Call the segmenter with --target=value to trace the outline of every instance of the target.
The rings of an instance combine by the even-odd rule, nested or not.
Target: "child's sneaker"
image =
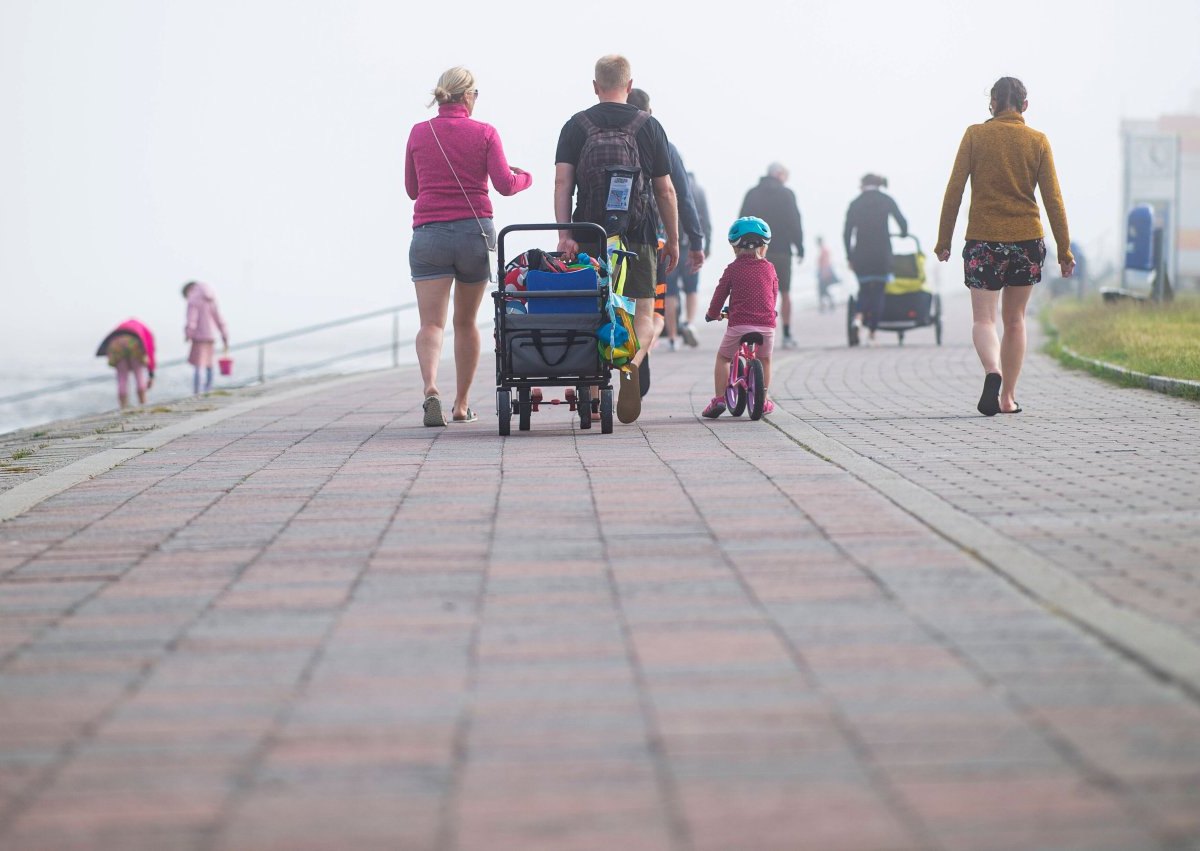
[[[720,397],[713,397],[709,404],[702,413],[702,416],[706,418],[717,418],[727,409],[724,400]]]
[[[775,409],[775,406],[772,400],[766,399],[764,403],[763,413],[764,415],[772,413]]]

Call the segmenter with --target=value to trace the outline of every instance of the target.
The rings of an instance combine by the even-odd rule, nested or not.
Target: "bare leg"
[[[724,397],[725,390],[729,382],[729,373],[732,360],[723,356],[718,354],[716,358],[714,372],[714,396],[720,398]]]
[[[791,304],[790,293],[780,290],[780,313],[783,326],[790,328],[791,322]]]
[[[665,324],[668,340],[675,340],[678,335],[677,319],[679,307],[679,297],[676,295],[667,295],[665,298]]]
[[[972,338],[977,353],[986,374],[1001,373],[1000,344],[996,328],[996,315],[1000,292],[976,289],[972,288],[971,293],[973,321]]]
[[[1022,366],[1026,348],[1026,340],[1025,311],[1034,286],[1009,287],[1003,290],[1001,309],[1003,321],[1003,333],[1000,344],[1000,359],[1003,378],[1000,405],[1002,411],[1014,411],[1018,406],[1015,397],[1015,390]]]
[[[119,407],[123,409],[128,406],[128,390],[129,366],[127,361],[122,360],[115,365],[116,371],[117,388]]]
[[[134,363],[133,370],[135,381],[136,391],[139,404],[143,406],[146,404],[146,396],[148,387],[146,369],[144,365],[139,363]]]
[[[465,417],[472,383],[480,357],[480,334],[477,325],[478,311],[487,287],[487,281],[471,284],[458,283],[454,288],[454,316],[453,320],[456,379],[456,394],[452,414],[456,417]]]
[[[650,344],[647,348],[652,350],[657,343],[666,324],[666,320],[664,316],[655,312],[653,319],[653,337]]]
[[[697,310],[698,298],[698,294],[693,292],[685,293],[685,311],[686,321],[688,325],[692,325],[695,320]]]
[[[771,358],[764,358],[760,356],[759,359],[763,365],[764,375],[764,391],[769,390],[771,373]]]
[[[425,396],[438,395],[436,383],[438,365],[440,360],[451,287],[454,278],[448,277],[415,282],[415,287],[421,326],[416,337],[416,348]]]
[[[644,360],[648,352],[648,347],[653,341],[655,334],[654,298],[637,298],[635,302],[634,327],[639,341],[639,350],[631,357],[631,362],[639,366]]]

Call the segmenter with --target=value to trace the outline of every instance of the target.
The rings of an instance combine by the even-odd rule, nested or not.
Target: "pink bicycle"
[[[759,420],[765,412],[766,402],[766,387],[764,367],[758,356],[758,346],[765,342],[760,332],[749,332],[741,336],[739,350],[730,363],[729,379],[725,392],[727,409],[731,416],[740,416],[749,408],[749,416],[751,420]],[[728,310],[723,310],[719,318],[725,321],[728,317]]]

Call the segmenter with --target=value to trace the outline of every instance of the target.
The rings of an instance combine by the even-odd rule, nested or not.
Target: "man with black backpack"
[[[593,86],[600,103],[571,117],[561,130],[556,153],[555,212],[556,222],[591,222],[604,226],[609,235],[621,234],[628,250],[638,255],[629,261],[624,294],[635,301],[634,327],[639,339],[648,343],[653,338],[657,253],[656,223],[650,200],[652,192],[666,235],[663,249],[670,271],[680,261],[677,202],[670,176],[670,159],[667,135],[656,119],[626,102],[633,85],[630,64],[622,55],[607,55],[597,61]],[[623,424],[637,420],[641,407],[639,369],[647,353],[642,347],[620,373],[617,416]],[[570,229],[561,229],[558,250],[572,256],[581,249]],[[598,254],[601,247],[584,245],[584,249]],[[571,200],[578,189],[574,211]]]

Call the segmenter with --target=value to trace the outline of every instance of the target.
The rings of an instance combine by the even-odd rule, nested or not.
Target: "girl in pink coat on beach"
[[[203,389],[207,394],[211,389],[213,378],[215,335],[219,331],[224,349],[228,350],[228,335],[224,321],[220,314],[215,296],[210,286],[202,282],[192,281],[184,285],[182,293],[187,302],[185,341],[192,342],[187,362],[194,367],[193,393],[201,393],[201,369],[205,374]]]

